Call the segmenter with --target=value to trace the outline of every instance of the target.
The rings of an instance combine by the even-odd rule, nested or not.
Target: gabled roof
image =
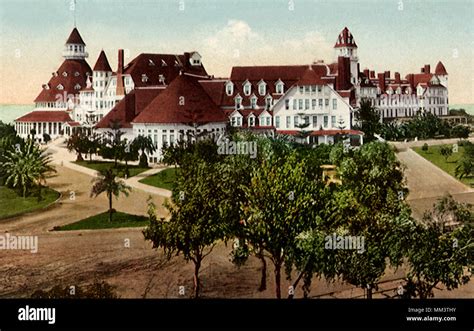
[[[68,38],[66,42],[66,44],[80,44],[85,46],[86,45],[83,40],[77,28],[74,28]]]
[[[67,112],[63,111],[33,111],[16,119],[15,122],[62,122],[60,123],[68,122],[72,122],[72,120]]]
[[[34,101],[37,102],[56,102],[58,94],[63,95],[74,95],[79,94],[79,90],[76,90],[75,87],[78,83],[82,90],[85,86],[86,88],[87,74],[91,74],[92,70],[85,60],[67,59],[61,65],[54,76],[48,82],[49,89],[44,88],[39,94]],[[63,89],[58,89],[59,84],[63,86]]]
[[[224,113],[212,100],[198,81],[197,79],[186,74],[181,74],[172,81],[170,85],[151,102],[133,121],[133,123],[175,123],[186,124],[218,122],[227,122],[227,118]]]
[[[96,63],[94,66],[93,70],[96,71],[104,71],[111,72],[112,70],[109,63],[105,53],[103,50],[100,53]]]
[[[440,60],[437,65],[436,64],[435,73],[437,75],[446,75],[448,74],[442,62]]]
[[[347,27],[345,27],[341,32],[339,35],[335,45],[334,46],[335,48],[344,47],[354,47],[358,48],[353,37],[351,33]]]
[[[159,82],[160,75],[164,76],[166,85],[170,84],[179,74],[179,72],[183,70],[191,74],[206,77],[207,73],[203,65],[191,65],[189,59],[192,54],[190,53],[184,53],[183,55],[165,54],[158,54],[142,53],[127,64],[124,69],[124,74],[128,74],[131,75],[136,87],[141,87],[157,85],[164,85]],[[146,82],[142,81],[142,75],[146,75],[148,78]],[[176,62],[179,65],[175,65]]]
[[[314,69],[312,65],[309,65],[306,70],[303,74],[299,81],[298,79],[297,85],[324,85],[328,83],[330,81],[326,80],[326,81],[322,79],[322,78],[326,72],[317,68],[322,68],[323,67],[319,66]]]
[[[95,125],[96,128],[109,128],[113,122],[118,122],[122,128],[132,128],[131,123],[136,116],[142,112],[144,108],[149,105],[151,101],[164,91],[164,89],[154,88],[140,88],[133,90],[124,97],[119,103],[115,105],[113,109],[109,111],[105,117]]]

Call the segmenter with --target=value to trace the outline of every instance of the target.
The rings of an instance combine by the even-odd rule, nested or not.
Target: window
[[[322,108],[323,104],[323,99],[320,99],[318,100],[319,108]]]
[[[285,102],[285,109],[288,110],[289,110],[289,104],[290,100],[288,99],[286,99]]]
[[[290,116],[286,116],[286,128],[290,128],[291,124],[291,118]]]
[[[298,99],[298,109],[301,110],[303,109],[303,99]]]
[[[283,84],[284,83],[280,82],[278,84],[277,82],[276,89],[276,93],[281,94],[283,94],[284,90]]]
[[[312,99],[311,103],[312,109],[313,110],[317,109],[316,108],[316,103],[317,103],[316,99]]]
[[[278,128],[280,127],[280,116],[276,116],[275,119],[275,127]]]
[[[258,97],[254,96],[250,99],[251,105],[251,107],[255,109],[257,106],[257,98]]]
[[[337,99],[333,99],[333,110],[337,109]]]
[[[299,117],[298,116],[294,116],[294,125],[296,128],[299,124]]]
[[[238,108],[236,109],[241,108],[242,98],[238,95],[235,99],[235,107]]]
[[[269,126],[271,125],[271,118],[272,117],[268,116],[266,118],[266,125]]]
[[[296,110],[297,108],[297,100],[295,99],[293,99],[293,110]]]
[[[148,81],[148,78],[146,74],[142,74],[142,82],[145,83]]]
[[[322,91],[322,86],[317,86],[317,90],[320,94]]]
[[[272,98],[271,96],[267,96],[265,100],[266,102],[266,107],[269,108],[271,107],[272,103]]]
[[[304,92],[304,86],[299,86],[299,90],[300,94],[303,94]]]
[[[312,126],[313,128],[317,128],[317,116],[312,116],[312,123],[313,121]]]
[[[308,110],[310,106],[310,99],[305,99],[305,110]]]
[[[58,90],[63,90],[64,89],[63,85],[59,84],[57,87]]]
[[[226,85],[226,94],[229,96],[233,94],[233,84],[232,82],[228,82]]]
[[[248,121],[249,119],[249,121],[248,125],[250,126],[254,126],[255,124],[255,117],[253,116],[249,116]]]
[[[64,71],[62,74],[64,77],[67,77],[67,72]]]
[[[324,127],[327,128],[328,126],[328,116],[324,116]]]
[[[336,116],[331,116],[331,125],[332,127],[336,127]]]
[[[166,144],[167,146],[167,136],[168,135],[164,134],[162,136],[162,144],[165,145]],[[164,130],[163,132],[165,132]]]
[[[248,82],[247,81],[244,85],[243,89],[244,93],[244,95],[248,95],[247,96],[251,94],[251,84]]]
[[[175,141],[175,139],[174,134],[170,134],[170,145],[173,145]]]
[[[316,93],[316,85],[312,85],[311,87],[311,91],[312,93]]]
[[[304,92],[307,93],[311,92],[310,91],[310,86],[305,86],[304,88]]]
[[[261,95],[265,95],[266,93],[266,84],[263,82],[261,82],[258,86],[260,96]]]
[[[237,126],[242,126],[242,118],[241,117],[237,117],[236,122],[237,122]]]

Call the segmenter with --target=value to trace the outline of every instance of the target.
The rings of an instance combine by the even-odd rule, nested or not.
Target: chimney
[[[401,80],[400,79],[400,74],[399,72],[395,72],[395,82],[396,84],[400,84]]]
[[[371,79],[375,79],[376,78],[375,75],[375,71],[370,71],[370,77]]]
[[[369,69],[364,69],[363,73],[364,73],[365,78],[369,78]]]
[[[336,90],[347,90],[349,89],[351,85],[350,80],[350,58],[343,57],[339,56],[341,57],[338,57],[338,75],[336,81]]]
[[[118,59],[117,78],[116,94],[117,96],[121,96],[125,95],[125,91],[123,79],[123,70],[124,64],[123,66],[124,58],[124,50],[119,48],[118,53]]]
[[[390,71],[386,71],[384,72],[385,78],[390,79]]]
[[[424,72],[425,74],[429,74],[430,72],[430,65],[426,65],[426,63],[424,67]]]
[[[414,89],[414,75],[412,74],[408,74],[410,75],[406,75],[408,76],[406,77],[412,89]]]
[[[380,87],[382,95],[383,94],[386,92],[385,80],[385,77],[386,73],[379,73],[378,76],[378,86]]]

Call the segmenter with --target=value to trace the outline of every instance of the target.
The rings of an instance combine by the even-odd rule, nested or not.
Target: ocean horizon
[[[0,120],[4,123],[12,123],[17,118],[30,112],[34,109],[34,104],[0,104]],[[454,104],[449,106],[451,110],[452,109],[459,109],[463,108],[470,114],[474,116],[474,104]]]

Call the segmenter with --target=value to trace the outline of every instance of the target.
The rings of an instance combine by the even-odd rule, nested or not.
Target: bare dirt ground
[[[69,286],[104,280],[115,286],[118,294],[123,298],[179,298],[178,290],[179,286],[185,286],[185,297],[191,296],[193,267],[192,263],[186,263],[182,257],[175,257],[168,261],[164,257],[162,251],[153,249],[150,243],[145,241],[140,228],[68,231],[60,232],[50,231],[54,226],[67,224],[104,211],[108,208],[105,196],[89,198],[92,176],[64,167],[58,166],[57,176],[49,180],[50,186],[62,193],[60,202],[46,210],[0,221],[0,233],[8,232],[13,235],[39,235],[39,249],[36,254],[26,251],[4,250],[0,251],[0,298],[29,297],[37,289],[48,289],[55,285]],[[247,264],[240,268],[235,267],[229,260],[230,248],[220,242],[206,259],[202,267],[203,297],[222,298],[274,298],[273,268],[268,260],[268,282],[267,291],[258,292],[261,262],[251,257]],[[330,283],[314,278],[310,297],[338,298],[363,297],[365,291],[341,282]],[[151,195],[135,188],[128,198],[122,197],[114,201],[114,206],[117,210],[134,214],[146,214],[146,198]],[[388,272],[380,286],[380,291],[373,297],[382,297],[394,295],[394,291],[401,282],[403,270]],[[474,297],[474,288],[471,284],[454,291],[436,290],[436,297]],[[161,206],[164,200],[162,196],[152,195],[160,216],[165,216],[166,212]],[[433,198],[425,200],[419,198],[415,204],[421,206],[432,204]],[[283,278],[281,293],[285,294],[290,283]],[[75,200],[70,200],[70,191],[75,191]],[[302,296],[297,288],[296,297]],[[130,242],[130,247],[126,247],[125,241]]]

